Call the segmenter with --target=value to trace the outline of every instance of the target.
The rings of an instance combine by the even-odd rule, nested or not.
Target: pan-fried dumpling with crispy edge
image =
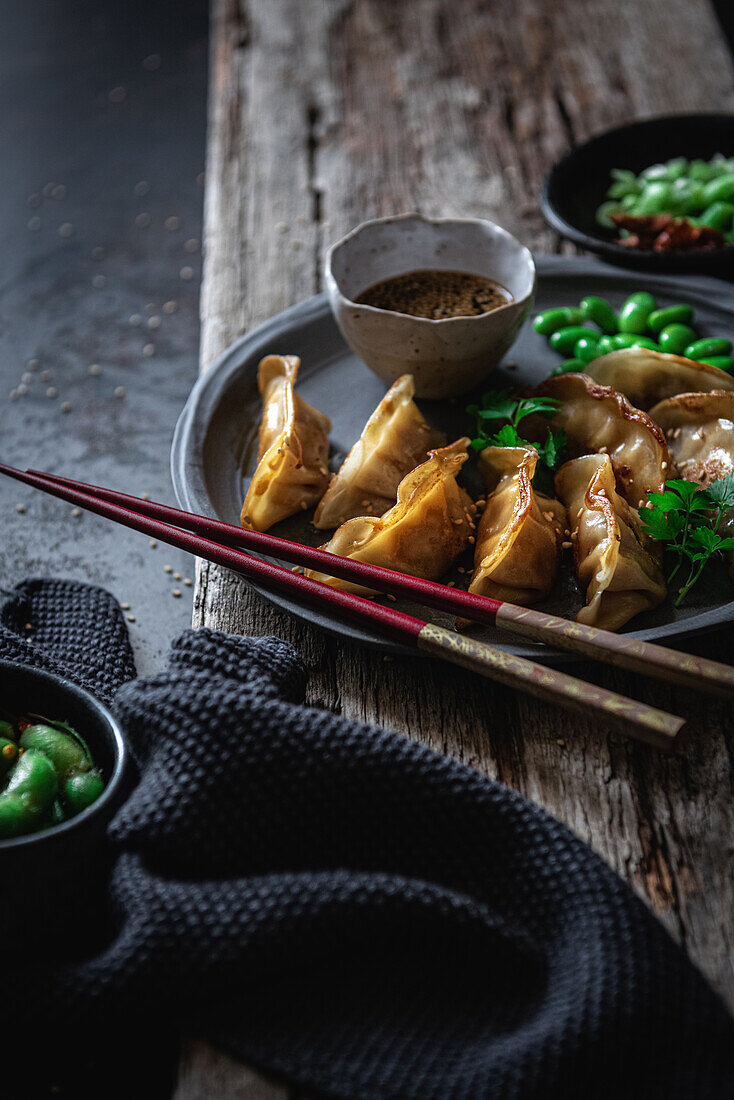
[[[698,483],[705,488],[714,480],[726,477],[734,470],[734,392],[715,391],[707,393],[683,393],[660,402],[651,410],[650,415],[665,433],[672,456],[681,477]]]
[[[314,504],[324,492],[329,479],[328,462],[330,419],[302,400],[293,389],[301,359],[295,356],[270,355],[261,360],[258,369],[258,385],[263,401],[263,414],[259,435],[258,463],[247,492],[241,514],[241,525],[263,532],[276,523]]]
[[[734,377],[717,367],[678,356],[638,347],[616,350],[594,360],[585,367],[585,373],[599,384],[610,387],[625,395],[633,405],[646,410],[663,399],[687,392],[734,391]]]
[[[539,453],[533,448],[491,446],[480,453],[480,471],[491,492],[477,530],[474,566],[469,592],[528,606],[549,595],[558,571],[563,535],[567,522],[566,509],[560,502],[534,490],[531,483]]]
[[[572,532],[571,536],[578,580],[586,589],[587,604],[576,616],[577,622],[610,630],[618,630],[633,617],[660,604],[666,595],[666,587],[654,545],[645,533],[638,513],[616,492],[614,471],[609,455],[597,454],[580,457],[564,464],[555,477],[556,491],[568,509]]]
[[[429,427],[413,399],[415,389],[413,375],[405,374],[394,383],[368,420],[360,437],[331,481],[316,510],[313,522],[315,527],[321,529],[335,528],[348,519],[368,513],[380,516],[395,503],[398,486],[403,477],[425,459],[429,451],[446,444],[446,435]]]
[[[433,450],[426,461],[408,474],[399,484],[396,504],[381,517],[365,516],[353,518],[341,525],[323,549],[341,556],[395,570],[425,579],[437,580],[445,573],[465,547],[474,527],[471,497],[456,483],[456,476],[467,458],[468,439],[462,438],[447,447]],[[369,589],[307,569],[308,577],[348,591],[371,594]]]
[[[648,491],[661,491],[666,479],[674,475],[664,435],[656,423],[644,412],[632,406],[624,396],[612,388],[600,385],[583,373],[571,373],[549,378],[536,389],[537,394],[560,401],[561,406],[551,419],[543,419],[542,430],[564,428],[570,455],[580,455],[596,452],[609,454],[622,496],[635,508],[645,505]]]

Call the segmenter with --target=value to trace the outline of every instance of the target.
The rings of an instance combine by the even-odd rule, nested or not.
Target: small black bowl
[[[553,167],[545,183],[541,199],[542,210],[549,224],[562,235],[586,250],[599,254],[607,260],[627,267],[662,272],[706,272],[719,275],[734,274],[734,246],[711,252],[656,252],[627,248],[615,242],[613,232],[604,230],[595,220],[596,209],[605,200],[612,168],[626,168],[638,173],[650,165],[677,157],[710,159],[715,153],[734,156],[734,114],[688,114],[659,117],[632,123],[600,134],[568,153]]]
[[[43,946],[52,950],[61,941],[67,947],[70,939],[85,939],[85,929],[98,929],[106,908],[106,876],[110,855],[106,832],[108,824],[130,790],[133,772],[123,737],[115,718],[96,698],[63,677],[0,660],[0,701],[4,710],[21,714],[31,711],[51,719],[67,721],[83,736],[105,781],[105,789],[98,799],[82,813],[55,827],[0,842],[0,892],[3,927],[19,939],[43,937]]]

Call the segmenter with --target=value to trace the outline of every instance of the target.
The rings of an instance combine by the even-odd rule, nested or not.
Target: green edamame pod
[[[620,312],[618,325],[620,333],[643,334],[647,326],[647,322],[650,315],[656,308],[656,302],[652,295],[646,292],[638,292],[631,295],[624,304]]]
[[[659,351],[661,350],[658,344],[646,336],[632,333],[622,333],[616,336],[611,337],[615,350],[634,347],[644,347],[650,350]]]
[[[4,777],[15,764],[18,758],[18,746],[13,740],[4,737],[0,737],[0,777]]]
[[[721,202],[730,202],[734,197],[734,174],[725,172],[704,185],[703,194],[703,205],[708,206],[711,204]]]
[[[71,815],[75,815],[90,806],[101,794],[104,788],[103,780],[97,771],[90,771],[73,776],[64,784],[62,793],[65,806]]]
[[[670,158],[666,163],[666,170],[667,168],[666,178],[672,181],[676,181],[684,176],[688,167],[688,160],[684,157]]]
[[[606,334],[615,334],[618,330],[617,317],[609,303],[603,298],[595,296],[586,296],[580,303],[580,308],[583,314],[584,318],[594,323]]]
[[[56,797],[58,786],[57,776],[50,760],[36,749],[28,749],[23,753],[15,767],[5,790],[0,796],[0,839],[7,839],[32,831],[43,823],[44,816]]]
[[[656,163],[645,168],[640,174],[640,178],[645,181],[663,181],[668,179],[668,168],[666,164],[660,163]]]
[[[567,354],[573,351],[576,341],[583,337],[589,336],[592,330],[578,325],[565,327],[558,330],[551,335],[549,341],[551,348],[563,354]]]
[[[706,182],[712,179],[717,175],[717,171],[716,167],[701,159],[693,159],[688,166],[688,177],[694,180]]]
[[[655,310],[648,317],[648,328],[657,334],[666,327],[673,324],[689,325],[693,318],[693,309],[690,305],[684,304],[679,304]]]
[[[35,749],[44,754],[52,763],[60,781],[64,782],[71,774],[91,770],[92,762],[83,747],[74,737],[48,725],[36,724],[25,729],[21,735],[20,744],[24,749]]]
[[[580,325],[583,320],[583,313],[580,308],[572,307],[561,307],[547,310],[537,315],[533,321],[534,330],[544,336],[550,336],[561,328],[573,325]]]
[[[636,213],[643,216],[653,215],[667,212],[672,199],[672,188],[670,183],[661,179],[648,183],[645,187],[636,204]]]
[[[616,227],[612,219],[612,215],[623,214],[630,206],[635,204],[637,200],[636,194],[625,195],[621,200],[612,200],[602,203],[597,209],[595,215],[595,219],[600,226],[609,229],[615,229]]]
[[[686,347],[683,354],[688,358],[699,361],[713,357],[726,356],[730,355],[732,348],[732,342],[722,338],[712,338],[710,337],[697,340]]]
[[[699,361],[726,371],[729,372],[734,368],[734,357],[728,356],[712,356],[712,357],[700,360]]]
[[[579,359],[575,358],[570,358],[563,362],[551,372],[552,376],[568,373],[579,372],[583,372],[585,367],[585,363]]]
[[[577,340],[574,347],[574,354],[575,358],[586,364],[597,358],[598,358],[598,339],[595,335],[583,336]]]
[[[721,201],[714,203],[707,207],[697,220],[699,225],[707,226],[720,231],[731,229],[734,216],[734,203]]]
[[[2,737],[11,740],[17,740],[17,734],[13,726],[10,722],[4,720],[0,720],[0,737]]]
[[[67,815],[61,803],[58,798],[52,803],[51,814],[51,825],[57,825],[62,823],[66,820]]]
[[[611,335],[601,336],[597,344],[597,349],[599,357],[610,353],[615,350],[615,346],[614,341],[615,337]]]
[[[697,339],[697,335],[691,327],[685,324],[669,324],[658,333],[658,341],[662,351],[671,354],[682,355],[688,346]]]

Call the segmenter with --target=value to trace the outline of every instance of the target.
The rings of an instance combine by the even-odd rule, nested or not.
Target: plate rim
[[[177,420],[173,435],[170,454],[170,470],[175,496],[180,508],[207,513],[198,499],[195,483],[203,490],[201,422],[208,423],[208,415],[231,375],[238,373],[260,344],[283,332],[283,328],[332,316],[326,292],[321,292],[291,306],[251,329],[229,345],[197,379]],[[622,284],[631,278],[659,284],[666,292],[677,291],[681,277],[661,272],[640,272],[607,265],[595,257],[570,257],[553,254],[534,255],[539,279],[557,276],[602,276]],[[375,648],[387,655],[415,656],[414,650],[327,615],[322,616],[310,609],[301,609],[284,598],[244,578],[245,582],[271,603],[292,615],[337,636]],[[640,641],[663,642],[672,647],[687,637],[723,628],[734,622],[734,599],[727,604],[703,611],[681,622],[627,632],[624,636]],[[536,643],[513,642],[492,642],[497,649],[547,665],[584,662],[582,655]],[[716,305],[734,315],[729,284],[710,275],[696,274],[687,278],[686,296],[700,299],[708,305]]]

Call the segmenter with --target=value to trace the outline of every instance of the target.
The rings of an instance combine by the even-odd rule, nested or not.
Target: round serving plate
[[[734,114],[689,114],[661,116],[633,122],[601,133],[573,149],[554,165],[545,183],[541,197],[542,210],[549,224],[562,235],[584,249],[595,253],[616,264],[657,272],[706,273],[730,278],[734,273],[734,246],[709,252],[682,251],[659,252],[631,249],[617,243],[613,231],[602,228],[596,221],[596,210],[605,199],[613,168],[629,169],[638,174],[646,167],[680,156],[710,160],[716,153],[734,157]]]
[[[346,346],[331,316],[325,294],[307,300],[270,319],[232,345],[195,385],[176,425],[171,457],[173,485],[181,508],[237,524],[247,485],[255,464],[261,403],[257,387],[257,364],[265,354],[297,354],[302,360],[297,385],[301,397],[331,417],[331,468],[336,471],[385,391],[385,387]],[[686,301],[695,308],[695,324],[702,335],[734,337],[734,306],[729,285],[703,276],[684,278],[635,273],[606,266],[593,258],[536,257],[538,276],[535,310],[574,305],[588,293],[607,297],[616,309],[633,290],[649,290],[662,306]],[[721,567],[699,583],[684,607],[676,610],[669,599],[660,607],[635,619],[627,633],[638,639],[675,641],[691,633],[713,629],[734,620],[734,583]],[[561,361],[527,322],[504,362],[485,389],[536,385]],[[392,653],[409,651],[331,615],[306,609],[287,599],[259,589],[269,601],[322,628]],[[473,432],[473,422],[464,409],[471,396],[462,399],[418,402],[428,422],[446,432],[450,440]],[[554,663],[574,657],[539,644],[513,641],[507,632],[482,627],[475,635],[511,653]],[[573,619],[584,601],[566,561],[556,590],[540,608]],[[302,514],[276,525],[270,533],[314,546],[328,541],[329,533],[316,531]],[[448,615],[399,601],[392,606],[443,625],[454,625]],[[448,578],[464,584],[472,559],[467,552]],[[466,476],[471,489],[472,460]]]

